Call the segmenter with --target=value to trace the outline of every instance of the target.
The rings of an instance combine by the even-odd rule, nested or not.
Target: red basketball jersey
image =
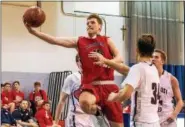
[[[94,81],[112,80],[114,79],[113,73],[114,71],[113,69],[105,67],[101,67],[92,63],[95,61],[93,59],[88,57],[88,54],[91,52],[98,52],[102,54],[105,58],[112,59],[113,57],[110,51],[107,40],[109,38],[105,36],[97,36],[97,37],[93,39],[91,38],[83,37],[79,37],[78,44],[78,50],[80,58],[82,65],[83,72],[82,77],[82,83],[84,84],[88,84]]]

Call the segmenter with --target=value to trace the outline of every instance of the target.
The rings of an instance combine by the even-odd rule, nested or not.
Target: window
[[[69,13],[82,12],[97,13],[99,14],[114,15],[120,15],[119,8],[119,2],[63,2],[63,8],[65,13]]]

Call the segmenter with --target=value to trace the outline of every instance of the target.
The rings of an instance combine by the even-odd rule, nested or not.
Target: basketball
[[[44,12],[41,8],[36,6],[31,6],[33,7],[28,8],[25,12],[23,16],[23,22],[25,22],[31,26],[32,27],[40,27],[44,22],[46,17]]]

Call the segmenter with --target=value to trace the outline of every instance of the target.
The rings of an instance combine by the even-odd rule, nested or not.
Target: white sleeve
[[[131,85],[134,89],[138,87],[141,77],[141,72],[139,66],[134,66],[132,67],[131,67],[129,72],[127,76],[122,85],[122,87],[127,84]]]
[[[66,93],[66,94],[70,95],[72,91],[72,87],[73,83],[72,76],[70,75],[65,79],[64,84],[62,88],[62,92]]]

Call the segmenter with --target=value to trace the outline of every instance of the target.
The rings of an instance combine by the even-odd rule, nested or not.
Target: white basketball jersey
[[[75,92],[79,90],[81,83],[81,73],[80,75],[79,71],[68,76],[65,80],[64,85],[62,89],[62,92],[67,93],[69,96],[69,101],[70,99],[69,106],[69,110],[67,118],[65,124],[66,127],[82,126],[91,127],[95,127],[94,123],[93,122],[95,116],[84,113],[80,107],[79,101],[78,100],[76,96],[75,97]]]
[[[164,71],[160,78],[160,92],[159,107],[158,113],[160,118],[160,122],[164,122],[167,118],[169,115],[170,114],[173,112],[174,108],[173,98],[174,96],[172,88],[171,79],[171,77],[172,75],[166,71]]]
[[[149,62],[141,62],[131,67],[127,77],[126,78],[124,82],[124,84],[127,84],[132,85],[132,86],[135,90],[131,98],[131,117],[133,121],[134,122],[153,123],[157,122],[159,121],[158,112],[157,114],[158,108],[158,103],[159,83],[159,77],[158,72],[155,66]]]

